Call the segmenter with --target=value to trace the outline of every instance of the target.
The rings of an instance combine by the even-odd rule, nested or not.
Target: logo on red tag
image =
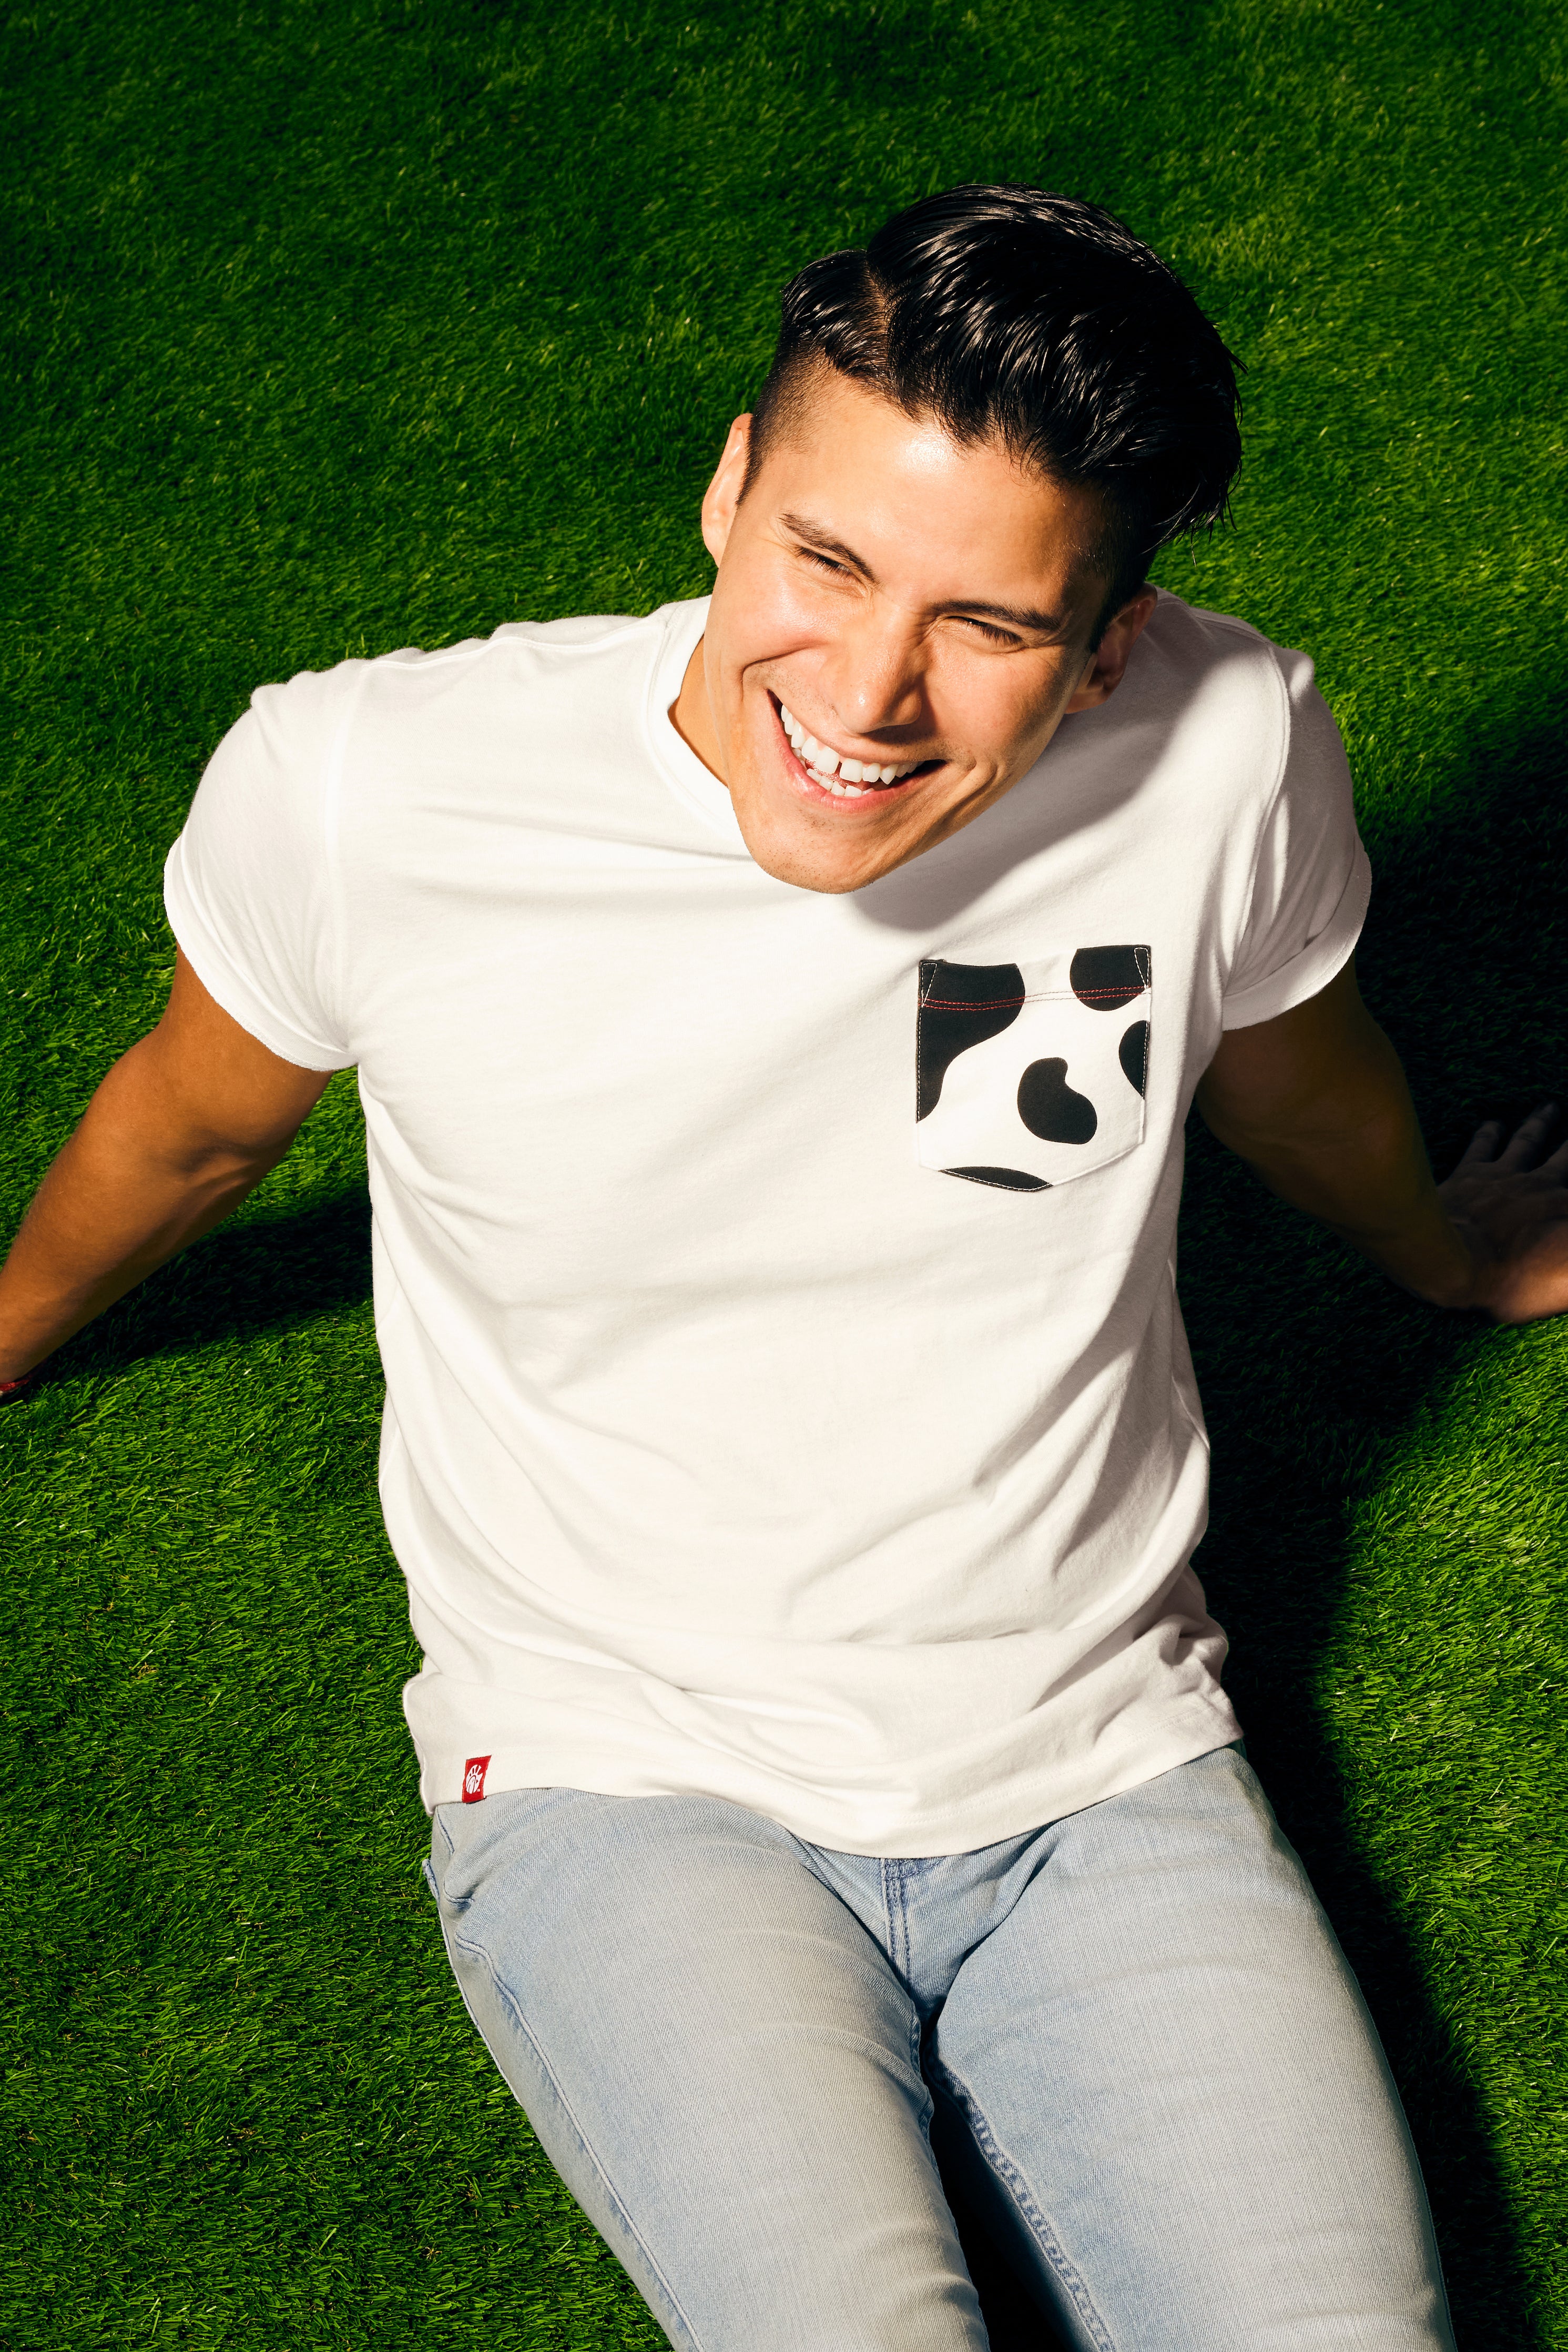
[[[491,1758],[487,1755],[466,1759],[462,1786],[462,1801],[465,1803],[479,1802],[484,1798],[486,1775]]]

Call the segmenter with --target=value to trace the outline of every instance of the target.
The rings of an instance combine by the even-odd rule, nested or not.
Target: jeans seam
[[[910,1972],[910,1956],[907,1905],[904,1871],[896,1858],[883,1858],[881,1864],[884,1913],[887,1925],[887,1954],[906,1981]]]
[[[497,1998],[530,2050],[605,2192],[612,2209],[630,2240],[636,2245],[688,2337],[695,2352],[703,2352],[702,2342],[682,2304],[630,2213],[579,2120],[560,2082],[510,1993],[501,1980],[486,1948],[448,1931],[444,1919],[443,1931],[449,1943],[484,1965]],[[476,2031],[485,2038],[459,1979],[458,1989]]]
[[[920,2129],[929,2149],[931,2146],[931,2126],[935,2113],[935,2098],[921,2064],[924,2031],[918,2007],[911,1996],[909,2012],[910,2062],[915,2077],[920,2083],[924,2096],[920,2117]]]
[[[1061,2246],[1043,2210],[1019,2168],[1001,2147],[968,2086],[950,2069],[938,2062],[934,2070],[961,2108],[981,2152],[995,2177],[1004,2185],[1014,2207],[1073,2306],[1097,2352],[1116,2352],[1115,2344],[1093,2303],[1082,2275]]]

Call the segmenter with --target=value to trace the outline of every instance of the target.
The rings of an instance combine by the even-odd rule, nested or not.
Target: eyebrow
[[[1051,635],[1063,634],[1067,625],[1061,615],[974,599],[955,599],[945,609],[982,615],[1019,628]],[[865,560],[810,519],[786,509],[779,518],[785,530],[793,536],[845,562],[869,581],[875,577]]]

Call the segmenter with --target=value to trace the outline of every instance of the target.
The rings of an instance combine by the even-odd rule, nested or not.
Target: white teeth
[[[862,796],[862,786],[892,783],[912,773],[919,762],[879,764],[869,761],[857,761],[839,754],[810,734],[786,706],[779,704],[780,720],[789,742],[815,782],[840,796]]]

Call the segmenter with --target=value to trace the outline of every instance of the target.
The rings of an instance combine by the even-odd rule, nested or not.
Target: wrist
[[[1427,1304],[1451,1312],[1487,1307],[1488,1276],[1492,1261],[1483,1237],[1467,1219],[1456,1218],[1447,1204],[1432,1196],[1405,1219],[1377,1230],[1337,1222],[1333,1229],[1401,1288]]]
[[[1490,1261],[1479,1235],[1447,1214],[1444,1219],[1443,1247],[1417,1270],[1396,1271],[1394,1277],[1424,1302],[1449,1312],[1485,1308],[1485,1276]]]

